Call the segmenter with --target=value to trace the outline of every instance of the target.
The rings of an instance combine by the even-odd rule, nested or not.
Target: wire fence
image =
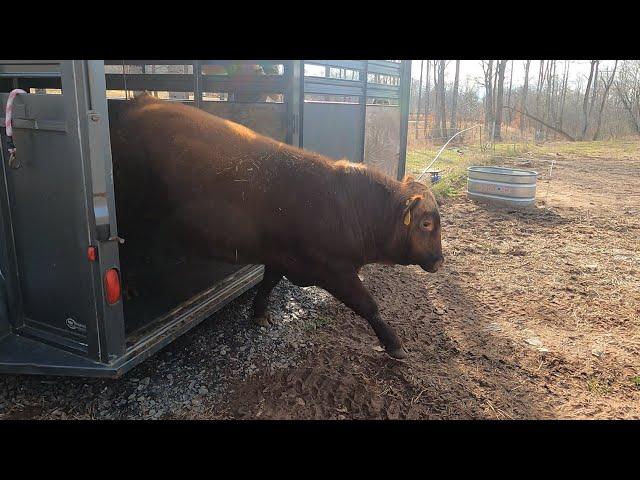
[[[446,148],[450,149],[463,148],[472,150],[476,153],[507,153],[511,156],[527,151],[534,145],[543,143],[533,135],[521,134],[510,129],[503,129],[499,138],[495,135],[487,134],[485,125],[478,125],[466,124],[454,129],[447,129],[446,135],[442,135],[439,129],[431,128],[425,133],[423,129],[416,140],[415,135],[408,135],[407,142],[407,150],[424,150],[439,149],[449,142]]]
[[[454,139],[452,146],[460,145],[475,146],[482,150],[495,149],[496,144],[511,144],[514,150],[525,149],[534,144],[538,145],[550,141],[565,140],[552,131],[542,128],[533,129],[529,128],[521,130],[517,124],[503,124],[499,133],[478,122],[471,122],[465,121],[458,124],[455,129],[447,127],[444,132],[438,127],[431,126],[423,120],[419,122],[414,120],[409,122],[408,135],[408,148],[425,147],[439,147],[449,140],[453,135],[467,129],[475,124],[479,127],[463,133]]]
[[[445,135],[436,127],[427,128],[425,132],[424,122],[418,132],[418,139],[415,138],[415,123],[409,126],[407,174],[423,176],[428,175],[437,175],[437,178],[446,178],[451,175],[458,176],[460,171],[470,165],[498,165],[515,168],[531,168],[535,166],[540,169],[540,180],[550,180],[554,159],[545,159],[533,154],[534,147],[546,143],[544,139],[535,132],[521,132],[519,128],[506,125],[502,127],[500,138],[494,133],[487,135],[485,124],[465,122],[454,130],[448,128]]]

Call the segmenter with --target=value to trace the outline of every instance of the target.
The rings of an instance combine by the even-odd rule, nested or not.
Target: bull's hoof
[[[408,353],[406,349],[403,346],[395,348],[386,350],[386,353],[393,358],[398,359],[403,359],[407,357]]]
[[[253,323],[258,326],[268,328],[271,326],[271,322],[267,316],[262,316],[264,317],[254,317],[252,320]]]

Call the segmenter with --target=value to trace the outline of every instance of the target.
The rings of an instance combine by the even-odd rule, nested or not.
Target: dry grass
[[[441,181],[434,186],[434,193],[441,198],[453,197],[462,193],[466,185],[466,168],[472,165],[512,165],[535,160],[543,160],[541,172],[547,173],[550,161],[559,159],[576,160],[598,159],[603,160],[625,160],[637,158],[640,143],[636,137],[602,141],[574,142],[550,142],[538,144],[527,142],[503,142],[492,145],[481,145],[477,142],[461,145],[449,145],[431,168],[435,170],[441,170]],[[418,176],[436,156],[442,146],[425,142],[412,142],[407,152],[406,173]]]

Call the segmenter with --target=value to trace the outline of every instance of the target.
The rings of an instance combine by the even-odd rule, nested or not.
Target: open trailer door
[[[19,88],[28,92],[15,97],[13,112],[13,138],[16,148],[16,165],[9,166],[6,132],[2,131],[2,180],[0,190],[2,248],[0,258],[7,301],[7,324],[0,345],[0,370],[51,373],[92,367],[95,362],[107,363],[123,352],[122,303],[106,304],[104,276],[110,268],[116,279],[119,271],[116,224],[112,183],[110,179],[110,155],[102,61],[0,61],[0,104],[3,118],[10,89]]]

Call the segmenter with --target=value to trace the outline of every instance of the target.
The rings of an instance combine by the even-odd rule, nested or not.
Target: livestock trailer
[[[261,281],[264,266],[228,264],[201,259],[193,252],[154,253],[153,244],[160,239],[149,238],[149,249],[130,244],[118,235],[117,211],[128,206],[118,205],[114,187],[109,125],[109,109],[144,90],[167,101],[183,102],[246,126],[276,139],[333,157],[370,164],[399,179],[404,175],[411,61],[363,60],[264,61],[248,60],[123,60],[101,61],[0,60],[0,113],[3,127],[6,103],[12,90],[23,89],[13,103],[13,136],[17,161],[10,161],[5,128],[0,129],[2,143],[0,195],[0,373],[12,373],[118,377]],[[136,295],[127,295],[127,279],[134,271],[142,280]],[[168,287],[162,287],[164,278],[173,278]]]

